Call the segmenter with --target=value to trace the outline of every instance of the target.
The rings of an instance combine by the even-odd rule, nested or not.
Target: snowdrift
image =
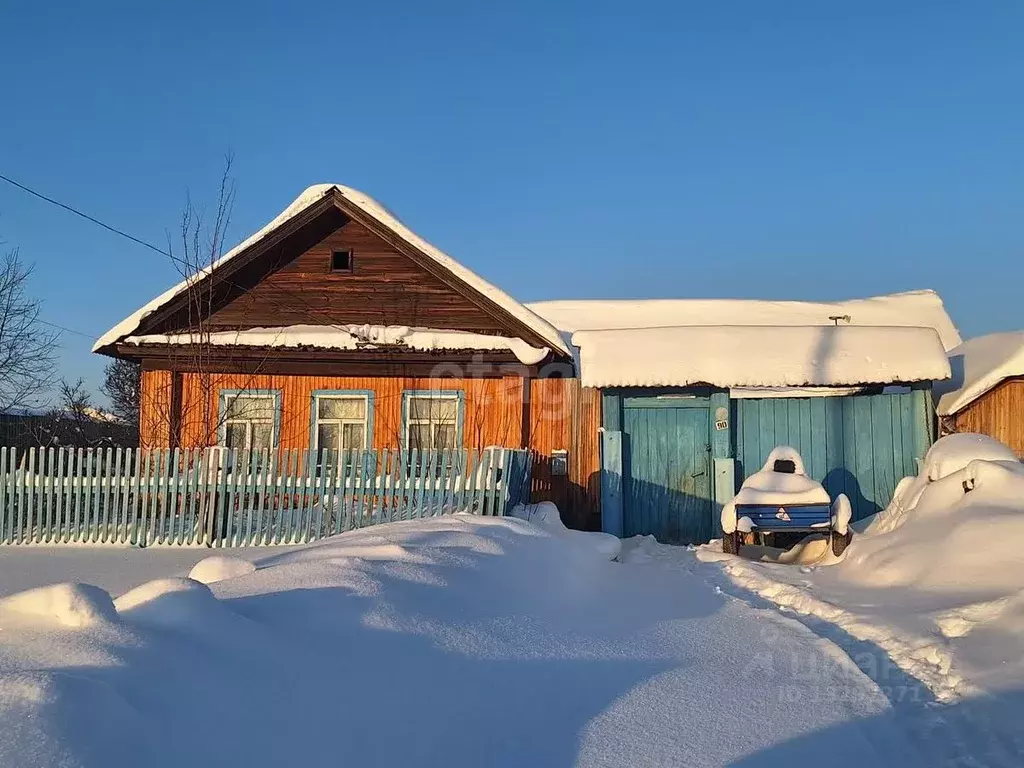
[[[707,546],[698,553],[700,559],[719,563],[734,583],[798,614],[826,621],[848,635],[883,649],[895,665],[915,679],[926,683],[938,700],[951,701],[974,692],[1024,686],[1024,649],[1019,640],[1024,629],[1024,467],[1003,444],[981,435],[961,434],[939,439],[925,457],[919,476],[902,480],[888,509],[856,524],[854,538],[842,559],[828,556],[820,542],[810,539],[770,563],[757,563],[724,556]]]
[[[616,536],[602,532],[579,531],[568,529],[562,522],[558,508],[553,502],[547,501],[528,505],[518,504],[510,511],[513,517],[526,520],[544,528],[552,533],[565,539],[573,545],[607,560],[615,560],[619,555],[621,548],[621,540]]]
[[[181,577],[150,580],[112,601],[102,589],[66,586],[12,596],[0,608],[0,766],[180,767],[193,765],[265,767],[288,765],[462,766],[675,765],[682,755],[702,755],[701,765],[725,765],[791,739],[886,712],[887,702],[874,685],[834,648],[789,620],[728,600],[688,573],[610,562],[605,540],[516,519],[457,515],[367,528],[266,558],[254,572],[230,562],[201,564],[211,584]],[[768,630],[778,663],[759,657]],[[806,659],[812,674],[797,674],[784,659]],[[819,700],[818,687],[844,691],[842,698]],[[737,659],[757,664],[756,674],[738,674]],[[858,765],[872,762],[861,747]]]
[[[256,567],[253,563],[236,557],[226,556],[211,556],[200,561],[189,571],[189,578],[207,585],[228,579],[246,575],[255,571]]]
[[[74,583],[62,583],[25,591],[0,600],[0,614],[14,615],[26,620],[70,627],[89,627],[105,621],[116,621],[117,613],[109,594],[96,586]]]
[[[959,469],[921,486],[918,479],[906,492],[917,496],[898,519],[891,510],[857,537],[841,567],[846,578],[855,583],[890,586],[912,586],[921,590],[963,591],[996,590],[1003,594],[1024,589],[1024,468],[1018,463],[974,459]]]

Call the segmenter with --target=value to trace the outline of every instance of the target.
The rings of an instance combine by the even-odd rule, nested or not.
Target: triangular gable
[[[334,211],[361,225],[443,283],[453,288],[525,341],[536,346],[549,348],[562,355],[570,354],[564,339],[554,327],[511,297],[417,235],[374,199],[354,189],[334,184],[322,184],[308,188],[290,205],[262,229],[227,253],[211,267],[171,288],[121,322],[96,341],[93,351],[106,351],[127,336],[150,332],[166,319],[186,306],[189,287],[212,278],[227,281],[272,248]]]

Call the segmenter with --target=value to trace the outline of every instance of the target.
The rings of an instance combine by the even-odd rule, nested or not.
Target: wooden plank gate
[[[705,541],[711,537],[711,449],[708,430],[709,404],[707,398],[624,397],[622,403],[623,451],[623,536],[654,534],[660,541],[672,543],[691,543]]]
[[[922,388],[906,392],[865,394],[836,397],[777,399],[748,399],[733,401],[736,409],[735,451],[739,468],[737,484],[759,470],[775,445],[789,445],[800,451],[809,475],[822,483],[832,498],[842,492],[850,498],[856,520],[883,510],[891,500],[895,487],[903,477],[918,474],[917,461],[923,458],[933,439],[933,428],[930,393]]]

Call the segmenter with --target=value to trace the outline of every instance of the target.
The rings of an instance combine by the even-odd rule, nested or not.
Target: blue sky
[[[0,171],[159,245],[177,223],[186,192],[212,205],[224,153],[234,152],[237,199],[229,241],[253,232],[310,183],[337,180],[374,194],[424,236],[518,298],[722,296],[829,299],[931,287],[939,291],[964,335],[1024,327],[1020,293],[1024,272],[1024,2],[903,2],[400,2],[346,3],[309,0],[304,3],[48,4],[6,3],[0,11]],[[37,264],[32,289],[45,300],[46,319],[97,335],[178,279],[170,261],[0,183],[0,238]],[[104,359],[90,355],[88,339],[65,334],[61,373],[99,384]]]

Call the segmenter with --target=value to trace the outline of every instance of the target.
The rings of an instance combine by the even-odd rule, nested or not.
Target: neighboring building
[[[935,386],[936,406],[941,433],[974,432],[988,435],[1006,444],[1020,457],[1024,457],[1024,331],[991,334],[968,340],[949,352],[952,379]]]
[[[86,448],[136,447],[138,443],[137,431],[111,414],[90,408],[78,413],[60,409],[36,409],[16,408],[0,412],[0,445],[20,449],[44,447],[51,448],[72,446]]]
[[[935,436],[930,383],[950,376],[945,350],[961,341],[937,294],[923,291],[876,298],[832,303],[706,300],[561,301],[527,305],[571,336],[578,350],[581,384],[603,390],[604,492],[601,518],[604,530],[621,535],[652,534],[665,541],[700,542],[718,535],[718,508],[730,498],[745,478],[759,469],[774,446],[787,443],[800,450],[810,472],[832,494],[847,493],[859,518],[886,507],[900,478],[912,474]]]
[[[598,393],[581,391],[575,378],[570,347],[555,328],[524,306],[415,234],[380,204],[358,191],[339,185],[317,185],[306,190],[275,219],[196,277],[171,288],[109,331],[93,347],[98,353],[137,360],[143,365],[139,440],[144,447],[221,445],[240,448],[429,449],[529,447],[538,452],[537,496],[561,503],[568,522],[581,526],[596,525]],[[575,442],[589,448],[585,455],[569,454],[566,474],[544,477],[552,451],[569,448],[570,433],[591,435]]]

